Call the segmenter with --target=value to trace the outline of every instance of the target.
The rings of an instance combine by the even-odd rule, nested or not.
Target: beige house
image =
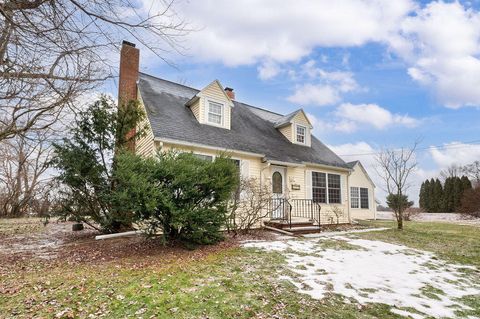
[[[312,134],[313,125],[303,110],[299,109],[289,114],[284,115],[240,102],[235,97],[233,89],[224,86],[216,79],[200,90],[138,72],[138,51],[131,43],[123,43],[120,72],[120,98],[135,98],[139,100],[147,115],[148,134],[135,145],[136,152],[144,156],[153,156],[157,151],[172,149],[191,152],[206,160],[214,160],[219,153],[228,152],[240,167],[240,173],[243,178],[254,178],[271,188],[273,198],[278,202],[282,202],[282,208],[274,208],[268,219],[286,221],[309,219],[310,226],[330,224],[335,222],[348,223],[354,218],[375,218],[374,186],[361,164],[351,165],[345,162]],[[340,211],[341,217],[334,213]],[[362,194],[357,196],[357,190]]]

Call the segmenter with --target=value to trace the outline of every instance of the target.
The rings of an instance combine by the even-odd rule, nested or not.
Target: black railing
[[[292,226],[292,218],[303,218],[307,219],[320,228],[321,224],[321,206],[317,203],[310,199],[290,199],[276,198],[271,200],[271,205],[269,208],[270,214],[270,218],[274,220],[282,220],[290,225],[290,229]]]

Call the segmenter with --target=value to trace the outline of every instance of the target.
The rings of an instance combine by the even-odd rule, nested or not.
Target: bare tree
[[[443,182],[449,177],[459,177],[462,175],[463,171],[463,167],[459,165],[455,164],[453,164],[448,167],[440,171],[440,177],[442,178]]]
[[[48,173],[48,162],[51,152],[49,132],[33,132],[29,136],[19,135],[7,140],[0,141],[0,215],[7,217],[17,217],[22,216],[28,213],[34,213],[32,207],[40,205],[44,208],[44,206],[48,201],[47,197],[52,184],[51,177]]]
[[[417,162],[415,156],[415,152],[418,142],[416,142],[412,148],[402,148],[399,150],[393,150],[385,149],[376,156],[377,165],[378,163],[377,172],[384,181],[385,188],[391,200],[394,212],[398,225],[398,229],[403,229],[404,213],[405,209],[409,207],[409,203],[406,194],[406,192],[410,186],[409,181],[410,174],[417,168]]]
[[[464,166],[463,169],[463,173],[471,180],[474,185],[474,187],[480,187],[480,161],[476,161],[472,163]]]
[[[269,216],[272,211],[279,208],[280,204],[272,200],[271,185],[269,184],[261,184],[256,178],[241,178],[236,192],[230,204],[227,219],[227,229],[234,232],[235,234],[239,232],[247,233],[253,228],[259,226],[263,219]]]
[[[32,130],[43,130],[56,121],[62,109],[87,91],[96,87],[115,74],[110,52],[117,51],[122,39],[133,39],[145,46],[167,62],[167,53],[181,50],[180,37],[187,33],[186,23],[178,17],[172,7],[172,2],[152,1],[150,7],[127,0],[0,0],[0,141]]]

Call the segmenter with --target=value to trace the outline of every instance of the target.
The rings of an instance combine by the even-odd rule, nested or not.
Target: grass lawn
[[[197,257],[196,252],[185,250],[173,258],[164,257],[161,246],[155,248],[157,252],[144,255],[125,256],[112,259],[82,260],[77,263],[60,260],[50,261],[22,260],[1,270],[2,266],[0,261],[0,318],[99,318],[318,318],[405,318],[390,312],[390,306],[379,304],[360,305],[354,301],[332,294],[322,300],[315,300],[307,295],[297,293],[293,284],[277,280],[280,272],[287,271],[283,255],[240,248],[236,245],[226,245],[225,248],[209,251]],[[461,226],[427,223],[408,223],[404,234],[393,231],[359,234],[363,237],[406,244],[411,247],[434,251],[451,260],[479,266],[480,252],[480,230]],[[0,219],[0,233],[5,229]],[[471,303],[476,307],[478,300]]]
[[[379,240],[392,243],[402,244],[410,247],[433,252],[442,258],[453,262],[472,265],[476,266],[480,269],[480,227],[459,225],[442,222],[405,222],[403,231],[396,230],[396,222],[388,221],[378,221],[372,222],[368,221],[363,223],[374,226],[385,227],[391,227],[391,230],[358,234],[358,236],[366,239]]]

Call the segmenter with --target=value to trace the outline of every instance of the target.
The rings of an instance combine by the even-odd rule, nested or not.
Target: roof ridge
[[[141,74],[160,80],[164,81],[180,86],[194,90],[200,91],[202,90],[193,87],[182,84],[169,80],[143,72],[138,72]],[[240,103],[247,107],[255,108],[260,110],[264,111],[277,115],[282,116],[286,116],[283,114],[279,113],[263,108],[256,106],[251,105],[244,102],[239,102],[241,101],[233,100],[237,103]]]
[[[142,72],[138,72],[141,74],[154,78],[158,80],[160,80],[174,84],[178,86],[181,86],[190,89],[198,91],[200,91],[199,89],[189,86],[182,84],[169,80],[156,76]]]

